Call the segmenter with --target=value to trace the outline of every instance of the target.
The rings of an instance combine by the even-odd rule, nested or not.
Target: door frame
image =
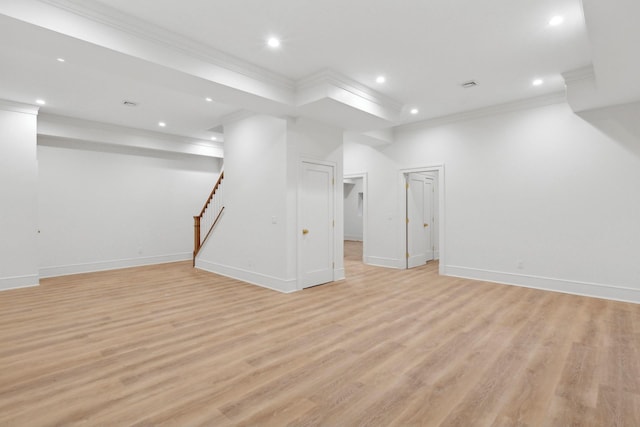
[[[368,238],[368,177],[367,172],[363,172],[359,173],[347,174],[343,175],[343,179],[363,179],[363,252],[362,261],[366,264],[368,260],[367,242]],[[344,232],[342,240],[344,244]]]
[[[337,222],[336,219],[338,190],[335,183],[338,181],[337,172],[338,171],[337,164],[334,162],[317,159],[311,157],[299,156],[297,164],[297,170],[298,178],[296,192],[296,227],[295,231],[296,239],[296,289],[300,290],[304,289],[301,284],[302,270],[302,246],[301,242],[302,236],[301,232],[302,228],[302,217],[301,200],[303,163],[308,163],[330,167],[332,168],[333,180],[333,213],[334,223],[332,241],[332,260],[333,264],[332,275],[332,281],[336,281],[336,231],[340,228],[342,231],[342,227],[337,226],[343,222]],[[341,244],[344,241],[340,239]],[[342,182],[342,177],[339,181]],[[339,193],[342,197],[342,192]]]
[[[406,181],[405,176],[410,173],[429,172],[438,172],[438,220],[439,218],[438,231],[439,263],[439,274],[446,275],[446,252],[445,225],[446,223],[445,210],[445,168],[444,164],[438,164],[428,166],[400,169],[398,176],[399,190],[398,205],[398,210],[401,214],[398,223],[398,227],[400,238],[400,245],[397,252],[401,261],[399,265],[399,269],[407,269],[406,255],[407,241],[407,229],[406,225],[407,203]]]

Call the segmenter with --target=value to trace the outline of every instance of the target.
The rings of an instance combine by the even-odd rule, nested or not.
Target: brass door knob
[[[307,229],[303,229],[302,232],[303,235],[305,235],[309,233],[309,230]]]
[[[429,224],[425,223],[424,222],[424,226],[425,228],[429,226]]]

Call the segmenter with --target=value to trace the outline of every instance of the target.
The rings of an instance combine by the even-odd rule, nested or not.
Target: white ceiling
[[[602,57],[615,41],[588,35],[581,0],[497,0],[471,1],[447,0],[321,0],[234,0],[82,0],[3,0],[0,5],[0,98],[27,103],[46,97],[44,112],[204,139],[229,115],[243,109],[281,115],[304,115],[355,130],[379,129],[563,91],[563,73],[593,64],[593,56]],[[612,23],[596,16],[586,21],[600,32]],[[282,47],[275,51],[264,46],[271,34],[282,38]],[[547,25],[553,15],[563,15],[564,24],[554,27]],[[460,83],[474,79],[480,86],[462,90]],[[140,102],[136,109],[120,106],[124,99]],[[374,81],[382,73],[388,80],[381,86]],[[544,85],[533,87],[532,79],[544,78]],[[634,0],[609,0],[606,4],[630,3]],[[407,112],[414,107],[421,111],[415,117]],[[156,127],[159,120],[167,122],[167,128]],[[598,3],[597,16],[606,7]],[[65,57],[66,63],[57,62],[56,57]],[[203,101],[209,95],[216,101]]]
[[[0,15],[0,57],[3,65],[0,69],[0,98],[32,104],[38,99],[45,99],[47,104],[40,108],[42,112],[156,131],[160,120],[167,122],[166,132],[202,139],[222,136],[208,131],[215,119],[235,111],[237,107],[214,102],[206,102],[203,94],[207,92],[207,81],[107,49],[99,48],[92,44]],[[122,104],[124,100],[138,102],[137,108],[127,107]],[[64,57],[65,63],[59,63],[57,57]]]
[[[590,54],[580,0],[487,0],[483,1],[421,0],[390,1],[386,0],[240,0],[232,1],[190,0],[178,2],[171,0],[100,0],[104,4],[223,51],[297,81],[324,68],[332,69],[405,104],[420,108],[423,117],[433,117],[562,90],[563,82],[560,73],[590,64]],[[268,49],[263,41],[272,34],[282,38],[284,46],[277,52]],[[473,90],[462,90],[459,84],[473,78],[481,84]],[[555,15],[565,16],[564,25],[550,28],[549,19]],[[535,76],[547,80],[545,87],[532,88],[531,83]],[[374,81],[379,73],[387,77],[387,84],[379,85]]]

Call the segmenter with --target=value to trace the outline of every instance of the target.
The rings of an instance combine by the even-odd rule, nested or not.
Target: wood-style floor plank
[[[346,280],[286,295],[193,269],[188,262],[46,279],[40,287],[0,292],[0,426],[106,425],[233,426],[238,425],[311,426],[361,425],[488,426],[640,426],[640,306],[630,304],[440,276],[435,262],[405,272],[362,265],[362,244],[345,242]]]

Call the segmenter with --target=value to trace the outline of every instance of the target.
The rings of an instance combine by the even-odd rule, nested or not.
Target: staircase
[[[197,254],[219,220],[224,209],[223,196],[224,192],[223,187],[224,171],[222,171],[206,202],[199,215],[194,217],[194,240],[193,263],[194,267]]]

